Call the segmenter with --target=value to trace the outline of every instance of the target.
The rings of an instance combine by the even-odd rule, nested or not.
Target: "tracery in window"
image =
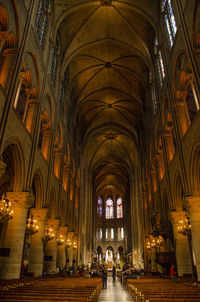
[[[40,46],[43,47],[44,45],[46,34],[47,29],[48,21],[50,10],[50,4],[48,0],[39,0],[38,8],[36,17],[35,22],[35,29],[39,42]]]
[[[106,219],[112,219],[114,218],[114,214],[113,201],[111,198],[108,198],[106,201]]]
[[[169,47],[172,48],[176,34],[177,30],[176,22],[172,6],[171,0],[163,0],[162,3],[161,8],[161,12],[163,13],[165,28],[166,30],[169,43]]]
[[[97,213],[98,217],[102,218],[100,217],[102,217],[103,209],[102,204],[102,200],[99,196],[97,202]]]
[[[117,218],[123,218],[123,210],[122,199],[119,197],[117,200]]]

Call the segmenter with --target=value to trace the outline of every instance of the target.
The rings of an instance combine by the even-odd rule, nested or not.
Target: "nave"
[[[128,301],[133,301],[133,299],[129,293],[126,287],[121,283],[119,278],[117,277],[115,281],[114,282],[111,276],[108,276],[107,283],[107,289],[102,289],[101,293],[99,297],[98,302],[110,302],[119,301],[123,302]]]

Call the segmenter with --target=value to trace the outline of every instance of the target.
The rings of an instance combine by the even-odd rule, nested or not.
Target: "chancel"
[[[65,268],[69,278],[83,275],[76,273],[77,267],[83,274],[87,271],[106,268],[109,279],[115,266],[117,276],[122,276],[124,271],[132,269],[148,275],[169,277],[172,265],[179,281],[187,277],[197,284],[200,280],[200,61],[200,1],[194,0],[0,0],[0,286],[10,280],[18,280],[22,277],[34,277],[47,276]],[[95,284],[97,297],[101,290],[101,282]],[[129,289],[134,292],[134,284]]]

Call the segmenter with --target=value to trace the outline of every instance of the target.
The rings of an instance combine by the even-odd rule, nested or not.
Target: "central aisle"
[[[114,282],[111,276],[108,276],[107,283],[107,289],[102,289],[101,293],[99,297],[98,302],[107,302],[126,301],[133,301],[133,300],[128,291],[121,283],[119,278],[116,278],[116,282],[115,280]]]

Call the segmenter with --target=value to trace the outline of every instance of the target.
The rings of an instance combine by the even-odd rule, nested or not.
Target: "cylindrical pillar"
[[[186,215],[186,211],[173,211],[175,212],[170,212],[170,216],[173,228],[173,232],[176,246],[176,258],[178,274],[179,276],[183,276],[185,274],[192,274],[192,266],[188,241],[188,237],[186,235],[180,234],[178,230],[179,222],[180,220],[184,220]]]
[[[30,260],[29,261],[28,271],[34,273],[34,276],[38,276],[42,274],[43,269],[44,255],[44,233],[46,224],[47,216],[48,209],[31,209],[31,213],[36,220],[37,218],[37,224],[39,227],[38,232],[32,235],[31,242]]]
[[[55,271],[56,267],[57,255],[57,240],[58,228],[60,221],[61,220],[55,219],[49,219],[48,222],[47,221],[49,227],[53,229],[55,235],[53,239],[49,240],[47,243],[45,256],[52,256],[50,257],[52,258],[47,261],[46,262],[46,267],[47,273],[49,273],[53,271]]]
[[[0,278],[5,279],[17,279],[20,277],[21,265],[23,250],[25,231],[27,215],[28,208],[29,208],[34,198],[33,195],[27,192],[7,192],[7,198],[13,205],[13,217],[8,223],[4,247],[10,249],[10,257],[4,257],[2,263],[0,274]]]
[[[185,134],[187,131],[188,127],[188,123],[185,111],[185,106],[183,102],[178,102],[174,103],[174,108],[176,113],[178,124],[180,137],[182,138]]]
[[[188,202],[189,216],[191,224],[192,244],[193,249],[195,258],[197,273],[198,280],[200,280],[200,239],[199,241],[200,235],[200,196],[192,196],[186,198],[187,202]]]
[[[66,262],[66,251],[65,253],[66,245],[66,235],[68,228],[68,227],[63,226],[59,228],[58,235],[58,240],[60,235],[64,236],[62,238],[64,239],[64,243],[63,244],[59,244],[58,242],[57,253],[57,265],[58,267],[62,267],[63,268],[65,266]]]

